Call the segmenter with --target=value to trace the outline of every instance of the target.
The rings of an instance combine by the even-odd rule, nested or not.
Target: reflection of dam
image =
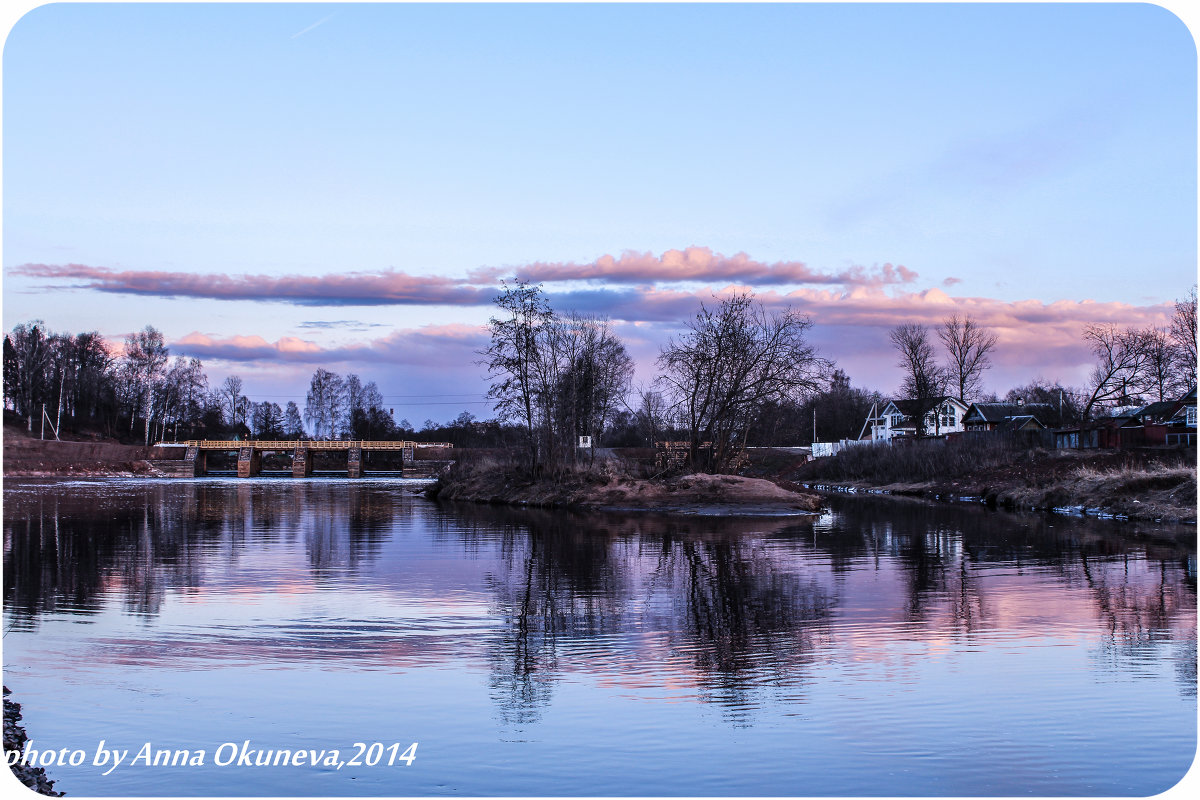
[[[237,476],[245,478],[263,474],[265,460],[270,471],[301,478],[312,476],[315,471],[343,473],[350,478],[363,477],[367,472],[410,475],[431,474],[448,464],[452,444],[403,441],[336,440],[330,441],[298,440],[250,440],[193,440],[178,444],[159,443],[158,447],[176,447],[184,450],[183,458],[157,460],[155,466],[178,477],[195,477],[210,474],[210,470],[220,470],[224,461],[231,470],[235,459]]]

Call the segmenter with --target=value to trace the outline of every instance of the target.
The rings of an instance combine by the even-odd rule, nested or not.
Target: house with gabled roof
[[[1169,446],[1196,444],[1196,390],[1194,388],[1175,401],[1162,401],[1131,409],[1118,411],[1106,416],[1055,431],[1056,447],[1100,448]]]
[[[858,436],[860,441],[890,441],[897,438],[915,438],[917,434],[917,418],[923,405],[932,407],[925,413],[925,436],[939,437],[964,431],[963,417],[969,407],[959,399],[949,396],[943,396],[923,403],[916,400],[889,400],[880,409],[878,404],[874,404]]]
[[[1197,391],[1194,387],[1177,401],[1178,407],[1170,418],[1166,420],[1165,444],[1174,445],[1189,444],[1193,445],[1197,444]]]
[[[983,402],[971,404],[964,416],[964,428],[970,432],[992,431],[1003,428],[1011,430],[1013,426],[1006,424],[1017,417],[1028,417],[1037,422],[1037,428],[1041,429],[1058,421],[1059,414],[1057,409],[1048,404],[1040,403],[1022,403]],[[1029,429],[1029,424],[1025,423],[1021,429]]]

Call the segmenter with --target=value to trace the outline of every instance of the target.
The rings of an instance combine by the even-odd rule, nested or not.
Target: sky
[[[237,373],[252,401],[303,402],[317,366],[376,381],[398,421],[493,415],[479,354],[501,279],[540,281],[556,310],[608,314],[637,361],[636,383],[652,383],[658,350],[706,301],[749,290],[773,310],[791,306],[811,316],[813,342],[859,385],[891,394],[903,381],[887,331],[905,321],[935,326],[952,313],[971,314],[999,337],[984,389],[1001,394],[1036,377],[1083,385],[1092,361],[1079,333],[1088,322],[1160,327],[1197,279],[1197,51],[1189,28],[1170,10],[1149,4],[529,4],[57,4],[13,19],[2,55],[3,326],[40,318],[55,331],[98,330],[115,345],[147,323],[162,331],[173,354],[201,358],[213,385]]]

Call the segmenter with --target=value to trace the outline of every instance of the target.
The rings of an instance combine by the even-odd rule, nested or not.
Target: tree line
[[[1142,405],[1151,402],[1175,399],[1196,385],[1197,357],[1197,294],[1194,286],[1187,297],[1176,301],[1169,327],[1122,327],[1110,322],[1085,325],[1081,336],[1097,360],[1087,382],[1082,387],[1066,387],[1037,379],[1026,387],[1009,392],[1005,400],[1045,403],[1062,408],[1060,423],[1091,419],[1101,409]],[[900,356],[897,363],[903,374],[901,397],[915,401],[918,435],[923,435],[925,417],[944,396],[952,395],[968,404],[975,401],[994,402],[1000,398],[980,393],[983,372],[991,366],[991,354],[996,344],[996,335],[967,316],[953,315],[934,331],[919,323],[904,323],[890,330],[890,340]],[[938,361],[933,335],[943,344],[944,360]]]
[[[316,438],[448,440],[458,446],[519,448],[532,471],[555,471],[594,455],[579,445],[581,436],[603,446],[650,446],[662,440],[682,442],[695,468],[730,469],[747,446],[786,446],[856,437],[872,405],[885,401],[881,392],[852,385],[849,377],[807,341],[813,322],[792,307],[770,312],[749,293],[706,302],[659,351],[654,380],[635,386],[632,360],[608,318],[554,311],[540,286],[504,283],[489,327],[490,343],[480,354],[497,416],[484,421],[465,411],[448,424],[426,420],[419,430],[407,420],[395,420],[376,383],[318,368],[312,376],[304,405],[249,401],[241,378],[233,374],[211,389],[199,359],[171,356],[161,334],[151,326],[127,337],[119,354],[111,352],[98,332],[50,333],[41,321],[18,324],[4,339],[4,403],[32,431],[44,413],[54,428],[89,429],[128,440],[240,437],[296,439],[311,431]],[[1090,418],[1110,408],[1176,398],[1195,385],[1196,375],[1196,288],[1176,303],[1169,327],[1141,329],[1100,323],[1085,326],[1081,336],[1096,358],[1089,380],[1078,388],[1038,378],[1001,396],[981,392],[997,336],[968,315],[952,315],[935,328],[904,322],[888,332],[904,376],[899,397],[930,405],[947,394],[969,402],[1023,401],[1060,408],[1059,425]]]
[[[179,356],[172,363],[161,333],[150,326],[127,337],[120,355],[112,353],[99,333],[94,331],[77,334],[49,332],[41,320],[16,325],[3,341],[3,375],[5,408],[22,419],[28,432],[47,420],[56,429],[95,429],[107,436],[130,440],[138,434],[146,443],[170,430],[192,431],[219,420],[200,361]]]
[[[394,422],[374,381],[364,383],[355,373],[343,376],[318,367],[312,378],[303,410],[292,400],[282,407],[273,401],[255,402],[245,395],[242,377],[230,374],[218,387],[211,387],[200,360],[176,355],[173,361],[161,333],[151,326],[126,337],[120,351],[114,354],[97,331],[74,334],[49,331],[41,320],[16,325],[3,341],[3,391],[5,411],[20,419],[29,434],[46,424],[53,431],[92,431],[125,441],[184,440],[194,438],[227,438],[296,439],[306,436],[306,423],[317,438],[391,439],[409,437],[426,438],[432,423],[420,434],[405,420]]]

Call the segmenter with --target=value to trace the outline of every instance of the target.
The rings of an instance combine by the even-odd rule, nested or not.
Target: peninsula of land
[[[618,462],[609,461],[599,468],[578,469],[550,478],[533,479],[522,469],[485,463],[456,466],[440,477],[426,492],[431,499],[540,507],[654,511],[666,513],[701,514],[789,514],[818,512],[821,507],[821,496],[815,492],[785,487],[774,481],[738,475],[680,474],[667,477],[638,477]]]

